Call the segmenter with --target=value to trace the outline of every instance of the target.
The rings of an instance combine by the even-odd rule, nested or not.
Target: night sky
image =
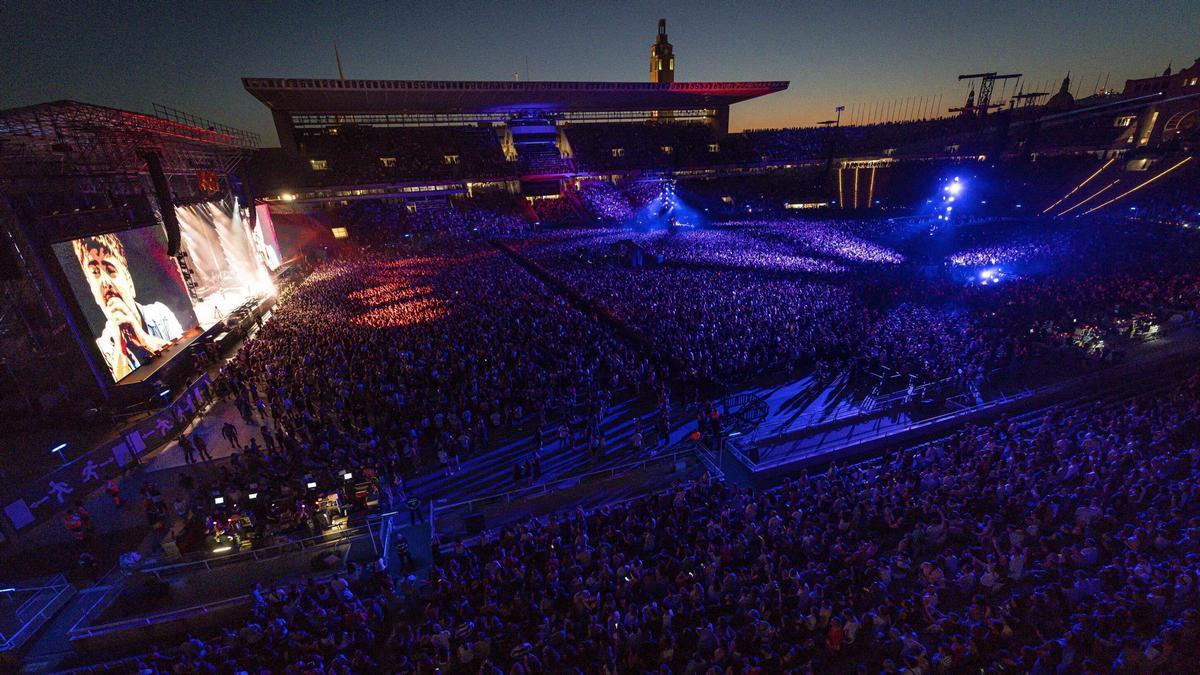
[[[155,101],[262,134],[266,145],[276,143],[268,111],[241,88],[241,76],[337,77],[332,44],[337,43],[349,79],[512,79],[518,70],[522,80],[648,80],[649,51],[659,18],[665,16],[677,59],[677,80],[791,80],[789,91],[733,107],[732,129],[805,125],[831,117],[834,105],[865,106],[907,96],[943,97],[943,107],[960,104],[968,88],[954,80],[959,73],[986,71],[1024,72],[1031,86],[1058,81],[1068,69],[1084,95],[1107,76],[1110,88],[1122,88],[1125,78],[1156,75],[1172,60],[1177,69],[1200,57],[1200,7],[1195,0],[1154,2],[954,2],[665,2],[378,2],[75,2],[0,2],[0,53],[4,54],[0,109],[65,98],[148,112]]]

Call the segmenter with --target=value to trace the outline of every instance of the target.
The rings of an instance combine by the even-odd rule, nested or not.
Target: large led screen
[[[269,207],[265,204],[257,204],[256,209],[256,221],[257,225],[253,230],[253,237],[256,249],[261,259],[271,271],[274,271],[282,264],[279,247],[274,228]]]
[[[182,246],[181,262],[191,291],[196,315],[202,328],[209,328],[250,299],[268,294],[274,291],[269,271],[251,235],[247,220],[248,211],[240,208],[235,200],[176,207],[176,214],[180,227]]]
[[[192,337],[200,332],[187,290],[175,260],[167,254],[165,236],[160,226],[150,226],[56,243],[53,248],[113,379],[119,381],[146,364],[177,340]]]

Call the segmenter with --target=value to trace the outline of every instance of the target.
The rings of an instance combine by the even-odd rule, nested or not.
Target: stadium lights
[[[223,505],[225,501],[224,497],[218,497],[214,498],[214,504],[220,506],[218,505]]]
[[[308,481],[305,486],[309,489],[314,489],[317,487],[317,483],[314,481]]]
[[[1074,188],[1064,196],[1041,212],[1041,216],[1053,209],[1068,198],[1085,185],[1105,170],[1110,165],[1115,161],[1115,157],[1111,158],[1097,170],[1086,178]]]
[[[1083,215],[1089,214],[1128,195],[1133,193],[1165,176],[1193,159],[1193,157],[1189,156],[1155,176],[1145,181],[1131,189],[1085,212]]]
[[[344,480],[349,481],[353,479],[353,475],[352,473],[347,471],[343,475]]]
[[[1121,179],[1116,179],[1105,186],[1082,201],[1071,207],[1057,214],[1058,218],[1086,204],[1115,185],[1119,183]]]
[[[254,500],[258,498],[258,493],[256,492],[251,492],[247,495],[250,500]]]

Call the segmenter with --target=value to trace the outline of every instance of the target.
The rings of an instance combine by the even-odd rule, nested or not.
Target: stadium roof
[[[674,110],[721,107],[787,89],[788,81],[655,83],[621,82],[360,80],[282,78],[242,78],[245,89],[271,109],[283,113],[366,113],[399,112],[426,113],[496,112],[542,110],[547,111]]]

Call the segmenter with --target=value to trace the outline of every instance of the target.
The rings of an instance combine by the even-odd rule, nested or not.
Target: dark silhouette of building
[[[1062,82],[1060,90],[1047,101],[1044,109],[1048,112],[1053,112],[1066,111],[1075,107],[1075,100],[1069,91],[1070,83],[1069,72]]]

